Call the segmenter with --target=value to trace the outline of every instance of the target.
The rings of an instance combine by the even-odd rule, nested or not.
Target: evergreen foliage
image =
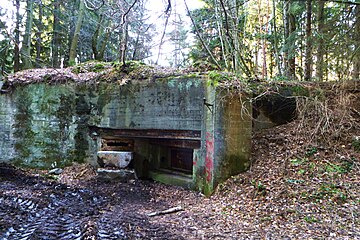
[[[233,72],[242,78],[270,80],[314,80],[323,81],[334,80],[359,79],[360,67],[360,0],[335,1],[329,0],[320,1],[310,0],[303,1],[293,0],[203,0],[204,4],[202,8],[190,10],[187,5],[191,3],[184,0],[188,16],[192,23],[192,31],[188,31],[186,17],[178,13],[180,0],[170,0],[160,4],[164,11],[151,23],[147,0],[26,0],[7,0],[7,7],[0,8],[0,67],[3,74],[24,69],[49,67],[58,68],[93,60],[113,62],[118,61],[123,63],[134,60],[152,63],[151,56],[157,47],[159,50],[157,63],[165,41],[171,49],[166,59],[169,65],[175,67],[185,67],[190,65],[201,70],[216,70]],[[156,33],[162,37],[161,41],[153,42]],[[189,41],[189,37],[192,32],[195,41]],[[161,33],[158,26],[163,29]]]

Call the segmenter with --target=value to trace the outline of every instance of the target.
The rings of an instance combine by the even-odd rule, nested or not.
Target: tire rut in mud
[[[31,199],[17,197],[10,194],[0,194],[0,220],[1,218],[0,226],[4,222],[13,223],[5,228],[0,227],[0,239],[8,240],[45,239],[49,240],[56,239],[126,239],[125,233],[122,229],[111,224],[114,220],[110,219],[113,216],[105,210],[101,210],[101,206],[104,201],[101,197],[94,196],[90,191],[84,190],[73,190],[66,191],[62,194],[51,193],[48,197],[47,204],[43,207],[39,207],[45,203],[40,204]]]
[[[99,180],[86,181],[75,185],[68,185],[47,179],[38,174],[33,174],[7,164],[0,163],[0,240],[32,240],[79,239],[84,240],[109,239],[184,239],[159,222],[151,222],[145,213],[151,209],[163,209],[169,207],[165,201],[154,202],[154,185],[148,182],[137,181],[127,182],[111,182]]]

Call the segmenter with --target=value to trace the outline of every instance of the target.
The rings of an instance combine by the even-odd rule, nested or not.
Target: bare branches
[[[220,0],[220,3],[222,8],[224,12],[225,22],[226,34],[230,39],[231,37],[229,31],[228,18],[227,11],[224,5],[223,0]]]
[[[123,64],[123,66],[125,66],[127,45],[128,43],[128,24],[126,20],[127,15],[128,15],[138,1],[139,0],[135,0],[131,5],[124,13],[122,16],[120,25],[122,29],[122,33],[120,45],[120,60]]]
[[[198,36],[201,43],[210,57],[217,67],[219,69],[221,69],[221,67],[217,60],[216,60],[214,56],[204,41],[200,32],[196,24],[188,7],[186,0],[184,0],[184,3],[188,14],[191,20],[196,32],[197,37]]]
[[[338,0],[337,0],[321,0],[319,1],[329,2],[333,2],[346,4],[359,5],[360,5],[360,2],[355,0],[355,1]]]
[[[168,0],[168,4],[166,10],[165,9],[165,14],[170,14],[172,8],[171,1],[172,0]]]
[[[104,7],[105,1],[103,0],[101,0],[101,4],[99,6],[95,6],[97,5],[88,0],[85,0],[84,3],[86,8],[92,11],[96,11],[100,9],[103,5]]]
[[[164,42],[164,39],[168,23],[168,22],[170,15],[171,7],[170,5],[170,9],[168,5],[168,7],[166,11],[165,10],[166,18],[166,19],[164,28],[162,36],[160,42],[158,52],[157,61],[156,59],[156,63],[157,65],[160,57],[161,49],[161,48]],[[170,2],[170,0],[169,0],[169,4]]]
[[[122,24],[121,22],[122,26],[124,24],[126,20],[126,16],[128,15],[131,10],[135,5],[138,1],[139,0],[135,0],[133,3],[123,15],[122,18]]]

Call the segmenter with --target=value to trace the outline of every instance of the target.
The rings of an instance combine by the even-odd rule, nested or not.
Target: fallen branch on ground
[[[173,213],[180,211],[181,211],[185,210],[180,206],[175,207],[171,208],[170,208],[166,210],[154,212],[147,214],[147,216],[151,217],[155,216],[168,214]]]

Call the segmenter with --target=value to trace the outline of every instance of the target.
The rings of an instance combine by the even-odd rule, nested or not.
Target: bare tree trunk
[[[63,63],[63,67],[68,67],[69,65],[70,52],[73,36],[74,38],[75,25],[76,23],[71,19],[76,15],[76,11],[78,8],[78,6],[76,6],[76,1],[72,1],[68,3],[69,9],[70,10],[68,14],[67,13],[66,21],[65,21],[67,25],[66,27],[68,31],[66,38],[66,44],[67,48],[66,51],[63,51],[63,59],[64,57]]]
[[[21,55],[22,65],[22,69],[28,69],[32,68],[31,53],[31,34],[33,22],[33,11],[34,1],[32,0],[27,0],[26,12],[27,16],[26,21],[25,30],[23,38],[22,47],[20,51]]]
[[[126,59],[127,42],[128,40],[128,23],[127,21],[123,24],[123,28],[121,38],[120,55],[120,62],[122,62],[124,66],[125,65]]]
[[[38,4],[39,12],[36,37],[36,67],[41,67],[41,60],[42,44],[43,21],[43,7],[42,0],[39,0]]]
[[[138,0],[134,0],[134,1],[124,14],[123,14],[120,25],[122,30],[122,34],[120,40],[120,57],[119,55],[120,60],[123,64],[123,66],[125,66],[126,60],[126,55],[128,36],[128,23],[127,16],[134,7]],[[170,0],[168,0],[169,2],[170,5]],[[171,8],[171,5],[170,6]]]
[[[295,48],[295,40],[291,35],[295,33],[296,29],[296,21],[295,16],[290,12],[290,8],[289,10],[289,36],[291,39],[290,43],[291,47],[289,51],[290,51],[290,53],[288,57],[289,77],[293,79],[297,78],[296,77],[296,71],[295,52],[294,54]]]
[[[276,0],[273,0],[273,23],[274,41],[274,45],[275,57],[276,65],[278,69],[278,75],[281,75],[282,73],[281,68],[280,57],[278,46],[278,37],[277,33],[276,16]]]
[[[54,0],[53,5],[53,28],[52,47],[52,67],[55,68],[59,68],[60,66],[60,44],[61,40],[60,35],[60,0]]]
[[[355,9],[356,22],[355,23],[355,36],[356,41],[355,46],[356,46],[353,59],[353,66],[352,79],[355,80],[359,80],[360,78],[360,5],[357,5]]]
[[[223,35],[223,30],[222,19],[219,13],[218,5],[214,2],[214,6],[216,22],[219,36],[221,47],[221,51],[222,57],[224,61],[225,67],[227,69],[229,69],[228,57],[226,53],[228,52],[227,46],[224,40]]]
[[[292,0],[287,0],[284,4],[284,31],[285,43],[286,49],[284,55],[284,63],[286,76],[290,79],[294,79],[296,78],[295,71],[295,56],[294,52],[295,44],[295,40],[293,36],[292,35],[296,30],[296,26],[295,17],[291,11],[291,6]]]
[[[20,42],[20,21],[21,23],[20,15],[20,11],[19,13],[20,7],[20,0],[16,0],[15,2],[16,12],[16,18],[15,33],[15,37],[14,56],[14,72],[16,72],[20,70],[20,48],[19,50]]]
[[[164,39],[166,31],[168,24],[168,23],[170,16],[170,11],[167,15],[166,13],[166,18],[164,27],[161,39],[159,45],[157,59],[155,63],[157,65],[160,58],[162,48],[163,42],[164,44]]]
[[[112,32],[108,29],[104,30],[106,31],[105,36],[101,44],[98,55],[98,60],[104,60],[104,56],[107,43],[111,33]]]
[[[69,53],[69,65],[71,66],[75,64],[76,52],[78,44],[78,41],[80,36],[80,32],[83,21],[85,10],[85,5],[84,1],[86,0],[80,0],[80,3],[78,13],[78,17],[75,28],[74,35],[71,42],[71,45]]]
[[[301,70],[303,70],[299,72],[300,78],[302,81],[304,78],[304,72],[305,66],[304,62],[305,58],[305,51],[306,41],[299,41],[298,52],[299,50],[298,55],[300,56],[298,61],[298,65],[301,66]],[[302,30],[306,28],[302,20],[299,24],[299,28]],[[305,35],[305,30],[301,32],[300,35],[303,36]]]
[[[263,79],[266,79],[268,74],[267,69],[267,55],[266,57],[267,51],[267,41],[265,35],[266,34],[267,34],[269,27],[270,10],[269,5],[269,0],[267,2],[266,20],[266,24],[263,40],[262,38],[263,44],[263,62],[262,75]]]
[[[317,20],[318,22],[318,33],[319,35],[318,40],[317,55],[316,72],[316,76],[319,81],[323,81],[324,67],[324,21],[324,10],[325,2],[323,1],[319,1],[318,4]]]
[[[103,22],[103,16],[102,13],[99,17],[98,15],[98,19],[95,31],[92,38],[92,49],[95,61],[96,60],[102,60],[100,59],[99,58],[99,54],[97,45],[98,43],[99,34],[101,26]]]
[[[216,60],[214,56],[204,41],[202,36],[201,33],[197,27],[197,26],[193,17],[192,16],[190,11],[186,2],[186,0],[184,0],[184,5],[185,3],[186,10],[190,18],[195,29],[195,31],[197,35],[198,36],[201,43],[212,60],[214,64],[219,68],[217,69],[221,69],[221,67],[217,60]]]
[[[224,28],[225,35],[225,39],[229,46],[229,56],[231,56],[231,60],[233,64],[232,71],[244,73],[247,77],[252,78],[252,74],[242,54],[241,48],[241,44],[239,40],[238,27],[239,15],[239,6],[236,1],[228,1],[226,6],[225,1],[220,0],[220,4],[224,15],[224,22],[225,30]]]
[[[312,36],[311,38],[312,31],[311,27],[312,15],[312,0],[307,0],[306,3],[306,43],[305,62],[305,72],[304,79],[307,81],[311,80],[312,74]]]
[[[94,57],[95,60],[102,61],[104,60],[104,54],[107,42],[110,36],[110,30],[106,29],[110,21],[104,20],[104,15],[100,15],[97,24],[95,31],[92,38],[92,49]],[[103,39],[101,41],[99,40],[99,36],[101,36],[104,35]]]
[[[288,60],[289,54],[288,45],[287,47],[289,40],[289,14],[288,14],[290,6],[289,7],[290,3],[289,0],[285,1],[284,0],[283,16],[284,34],[285,46],[286,50],[284,51],[283,62],[283,67],[285,71],[286,76],[290,75],[289,74],[289,69],[288,64],[289,66]]]

